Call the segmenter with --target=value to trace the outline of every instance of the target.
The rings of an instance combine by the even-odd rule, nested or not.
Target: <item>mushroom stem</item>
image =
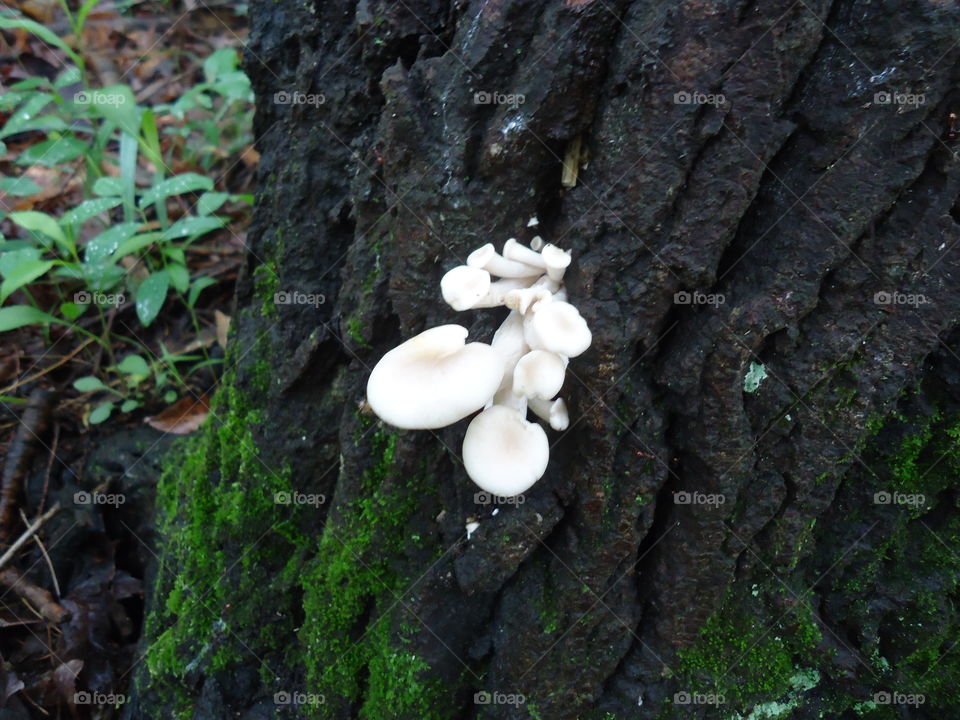
[[[547,266],[541,254],[529,248],[522,245],[514,238],[510,238],[505,242],[503,250],[503,256],[510,260],[521,262],[534,267],[540,268],[545,270]]]
[[[529,287],[534,282],[536,278],[531,276],[520,278],[508,278],[496,281],[491,284],[487,294],[472,305],[472,309],[495,307],[505,305],[506,296],[510,291]]]
[[[558,282],[562,281],[566,268],[570,265],[571,259],[571,254],[551,244],[546,244],[541,251],[547,270],[549,277]]]
[[[553,299],[553,295],[547,287],[534,285],[528,288],[512,290],[505,295],[505,305],[509,308],[524,314],[539,303],[544,301],[548,302]]]
[[[562,398],[557,398],[553,400],[548,400],[536,398],[528,398],[528,407],[536,415],[550,424],[551,428],[558,431],[566,430],[569,426],[569,414],[565,403]]]
[[[491,243],[487,243],[470,254],[467,259],[467,265],[486,270],[493,275],[504,278],[516,278],[537,277],[543,273],[543,269],[508,259],[498,254]]]

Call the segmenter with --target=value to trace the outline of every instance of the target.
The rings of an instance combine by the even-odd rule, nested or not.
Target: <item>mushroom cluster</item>
[[[549,442],[541,425],[527,420],[528,409],[556,430],[566,430],[570,421],[564,400],[559,397],[569,359],[585,352],[592,342],[591,332],[575,306],[569,303],[561,280],[572,259],[570,253],[534,237],[529,248],[510,238],[499,254],[490,242],[471,253],[464,264],[446,272],[440,283],[443,299],[456,311],[504,306],[511,310],[489,344],[466,341],[468,329],[454,323],[429,329],[387,352],[372,370],[367,387],[368,405],[385,422],[403,429],[433,429],[450,425],[482,409],[470,423],[464,436],[462,457],[467,474],[481,489],[496,495],[512,496],[525,492],[544,474],[549,458]]]

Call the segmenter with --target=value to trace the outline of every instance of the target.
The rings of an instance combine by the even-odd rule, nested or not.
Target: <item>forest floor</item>
[[[246,34],[245,4],[204,1],[64,3],[50,0],[9,2],[0,17],[0,327],[0,455],[4,456],[0,506],[0,716],[6,720],[34,718],[106,718],[118,716],[136,666],[144,613],[144,590],[153,560],[153,503],[160,455],[176,436],[191,433],[206,419],[209,400],[221,375],[233,291],[244,254],[257,156],[251,140],[252,96],[239,64]],[[109,89],[133,100],[134,127],[116,108],[97,104],[96,93]],[[121,244],[109,247],[108,280],[92,275],[94,245],[113,239]],[[129,232],[118,238],[108,232],[128,225]]]

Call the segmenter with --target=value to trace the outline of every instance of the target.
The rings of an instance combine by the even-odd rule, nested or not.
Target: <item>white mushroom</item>
[[[543,301],[550,302],[553,298],[553,294],[548,288],[535,285],[527,288],[512,290],[506,294],[504,304],[512,310],[525,314],[538,303]]]
[[[533,267],[541,268],[545,272],[546,266],[545,261],[541,254],[517,242],[515,238],[510,238],[505,242],[502,255],[507,259],[524,263]]]
[[[536,281],[534,275],[522,278],[507,278],[492,282],[485,296],[473,304],[472,308],[485,308],[501,306],[505,304],[507,294],[511,291],[528,287]]]
[[[523,356],[517,364],[513,372],[513,393],[531,399],[541,399],[545,400],[555,397],[563,385],[567,363],[567,359],[549,351],[541,350],[532,350]]]
[[[549,458],[549,445],[546,434],[540,425],[527,421],[519,411],[500,405],[494,405],[476,416],[469,425],[464,438],[462,456],[466,471],[472,480],[483,490],[497,495],[514,496],[527,490],[544,474]]]
[[[543,268],[534,267],[518,262],[509,260],[498,254],[491,243],[487,243],[470,254],[467,259],[467,264],[472,267],[483,268],[493,275],[504,278],[511,278],[536,277],[543,274]]]
[[[373,411],[385,422],[402,429],[429,429],[447,426],[482,408],[496,392],[503,378],[504,362],[491,346],[481,343],[465,343],[468,332],[463,326],[452,324],[429,329],[405,342],[385,354],[373,369],[367,384],[367,400]]]
[[[550,424],[551,428],[558,431],[565,431],[569,426],[569,414],[565,403],[562,398],[557,398],[552,401],[548,400],[532,398],[528,400],[528,407],[532,411],[539,417]]]
[[[531,249],[535,251],[539,251],[543,248],[544,242],[541,236],[537,235],[532,238],[530,242]]]
[[[540,252],[543,258],[549,277],[558,282],[562,280],[566,269],[571,264],[571,254],[567,251],[563,250],[556,246],[551,244],[545,244]]]
[[[440,281],[441,291],[443,298],[454,310],[461,311],[468,310],[488,294],[491,284],[491,276],[486,270],[465,265],[455,267],[446,273]]]
[[[592,335],[586,322],[574,306],[564,301],[554,299],[551,303],[538,303],[534,311],[524,316],[524,333],[526,342],[531,348],[547,350],[571,358],[582,354],[592,343]]]

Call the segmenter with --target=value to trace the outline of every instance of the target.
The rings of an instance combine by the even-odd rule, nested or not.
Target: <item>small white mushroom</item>
[[[472,309],[495,307],[505,305],[507,295],[510,291],[520,289],[526,288],[533,284],[536,280],[535,276],[530,276],[522,278],[507,278],[492,282],[485,296],[472,305]]]
[[[472,267],[485,269],[492,275],[504,278],[512,278],[537,277],[543,273],[543,269],[507,259],[497,253],[492,243],[487,243],[470,254],[467,259],[467,264]]]
[[[557,398],[551,401],[542,399],[528,399],[528,405],[529,409],[540,418],[549,423],[552,429],[559,431],[566,430],[569,426],[569,414],[565,403],[562,398]]]
[[[466,533],[466,539],[470,541],[472,534],[478,530],[480,526],[479,522],[471,521],[466,523],[465,527]]]
[[[455,267],[446,273],[440,283],[443,298],[454,310],[461,311],[468,310],[488,294],[491,284],[491,276],[486,270],[465,265]]]
[[[532,238],[530,242],[531,249],[535,251],[539,251],[543,248],[544,242],[541,236],[537,235]]]
[[[527,490],[544,474],[549,458],[549,445],[546,434],[540,425],[527,421],[519,411],[500,405],[494,405],[476,416],[469,425],[464,438],[462,455],[465,468],[470,477],[481,489],[497,495],[514,496]]]
[[[567,363],[567,359],[549,351],[541,350],[532,350],[523,356],[516,365],[513,374],[513,393],[530,399],[541,399],[545,400],[555,397],[563,385]]]
[[[374,368],[367,383],[367,399],[374,412],[386,423],[405,429],[432,429],[450,425],[483,407],[500,386],[504,369],[503,360],[492,347],[483,343],[465,343],[468,332],[463,326],[452,324],[429,329],[387,352]]]
[[[505,258],[545,270],[546,264],[544,259],[541,254],[517,242],[515,238],[510,238],[505,242],[502,254]]]
[[[527,224],[527,227],[535,227],[539,225],[539,221],[537,217],[535,216],[531,217]]]
[[[553,298],[553,294],[548,288],[534,285],[528,288],[512,290],[506,294],[504,304],[509,308],[524,314],[539,302],[550,302]]]
[[[549,277],[558,282],[562,280],[566,269],[571,264],[571,254],[567,251],[563,250],[556,246],[551,244],[546,244],[540,252],[545,264]]]
[[[524,333],[527,344],[534,349],[548,350],[569,358],[575,357],[583,353],[592,343],[592,335],[586,322],[574,306],[564,301],[554,299],[551,303],[538,303],[534,311],[524,316]]]

